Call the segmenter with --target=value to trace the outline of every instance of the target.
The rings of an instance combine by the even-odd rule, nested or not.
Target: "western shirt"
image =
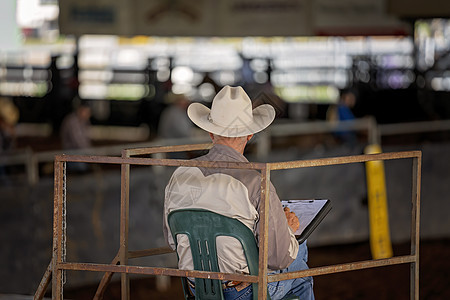
[[[168,226],[167,217],[171,211],[186,208],[203,208],[239,220],[253,231],[257,240],[259,236],[259,229],[261,177],[260,172],[255,170],[193,167],[179,167],[174,172],[165,190],[164,215],[164,233],[167,243],[175,250],[175,245]],[[274,186],[270,183],[269,194],[270,208],[269,213],[268,268],[274,270],[285,269],[297,257],[298,249],[298,243],[292,231],[288,225],[287,220]],[[217,247],[219,262],[219,268],[221,272],[234,273],[248,273],[247,263],[240,244],[235,238],[222,236],[217,238]],[[196,158],[202,161],[249,162],[244,156],[232,148],[221,144],[215,144],[206,155]],[[177,251],[179,259],[178,268],[188,270],[193,270],[192,258],[187,237],[180,234],[177,238]]]

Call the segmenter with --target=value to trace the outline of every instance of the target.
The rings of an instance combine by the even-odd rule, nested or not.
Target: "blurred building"
[[[73,97],[77,94],[83,99],[94,101],[93,124],[136,126],[147,123],[155,133],[165,93],[185,94],[193,101],[209,102],[218,86],[240,84],[252,88],[270,83],[279,97],[287,103],[301,103],[314,106],[307,117],[311,119],[325,119],[327,106],[337,102],[340,89],[352,87],[359,90],[361,97],[354,110],[356,116],[373,115],[382,123],[450,118],[449,104],[444,100],[450,91],[449,59],[450,39],[450,9],[434,0],[425,6],[418,1],[402,6],[402,0],[381,1],[369,0],[338,2],[321,0],[261,1],[204,1],[195,5],[182,1],[103,1],[101,5],[94,5],[89,1],[19,0],[1,2],[5,12],[17,18],[5,18],[3,23],[17,29],[19,36],[3,35],[2,42],[11,45],[0,50],[0,94],[13,97],[21,112],[21,122],[50,123],[57,131],[63,118],[70,110]],[[204,80],[206,75],[212,79],[216,86]]]

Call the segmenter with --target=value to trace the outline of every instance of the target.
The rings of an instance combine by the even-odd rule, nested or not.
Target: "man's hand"
[[[292,213],[288,207],[285,207],[284,210],[287,220],[289,226],[292,230],[295,233],[299,227],[300,224],[298,218],[293,211]]]

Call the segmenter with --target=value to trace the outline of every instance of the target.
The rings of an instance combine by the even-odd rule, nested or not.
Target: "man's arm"
[[[169,199],[169,192],[172,187],[171,188],[173,181],[173,174],[168,184],[165,189],[164,209],[163,210],[163,231],[164,237],[168,245],[174,250],[175,250],[175,244],[172,236],[170,230],[168,223],[168,216],[169,212],[167,207]]]
[[[269,210],[269,232],[268,267],[273,270],[283,269],[289,266],[296,257],[298,252],[299,245],[291,228],[288,223],[287,217],[282,207],[281,203],[274,186],[270,183],[270,189],[269,193],[270,197]],[[259,239],[259,221],[256,228],[256,234]],[[291,216],[291,223],[296,221]],[[259,203],[257,208],[259,212]]]

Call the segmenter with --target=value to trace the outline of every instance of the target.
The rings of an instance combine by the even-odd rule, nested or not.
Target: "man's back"
[[[200,208],[207,209],[226,216],[238,219],[248,227],[258,236],[259,230],[258,224],[261,180],[259,172],[253,170],[206,168],[189,168],[183,167],[176,170],[166,188],[165,211],[165,221],[169,212],[182,208]],[[272,186],[271,191],[271,204],[269,242],[269,266],[275,269],[285,268],[295,257],[297,248],[295,248],[295,238],[289,229],[278,198]],[[218,240],[219,256],[223,258],[219,263],[222,271],[227,272],[242,272],[247,273],[246,262],[240,245],[231,238],[224,237]],[[229,147],[222,145],[215,145],[207,155],[197,158],[200,160],[219,161],[248,162],[245,157]],[[186,237],[178,240],[178,251],[180,258],[179,267],[183,269],[192,269],[192,259],[190,255],[188,243]],[[173,242],[166,223],[164,230],[169,244],[173,247]]]

